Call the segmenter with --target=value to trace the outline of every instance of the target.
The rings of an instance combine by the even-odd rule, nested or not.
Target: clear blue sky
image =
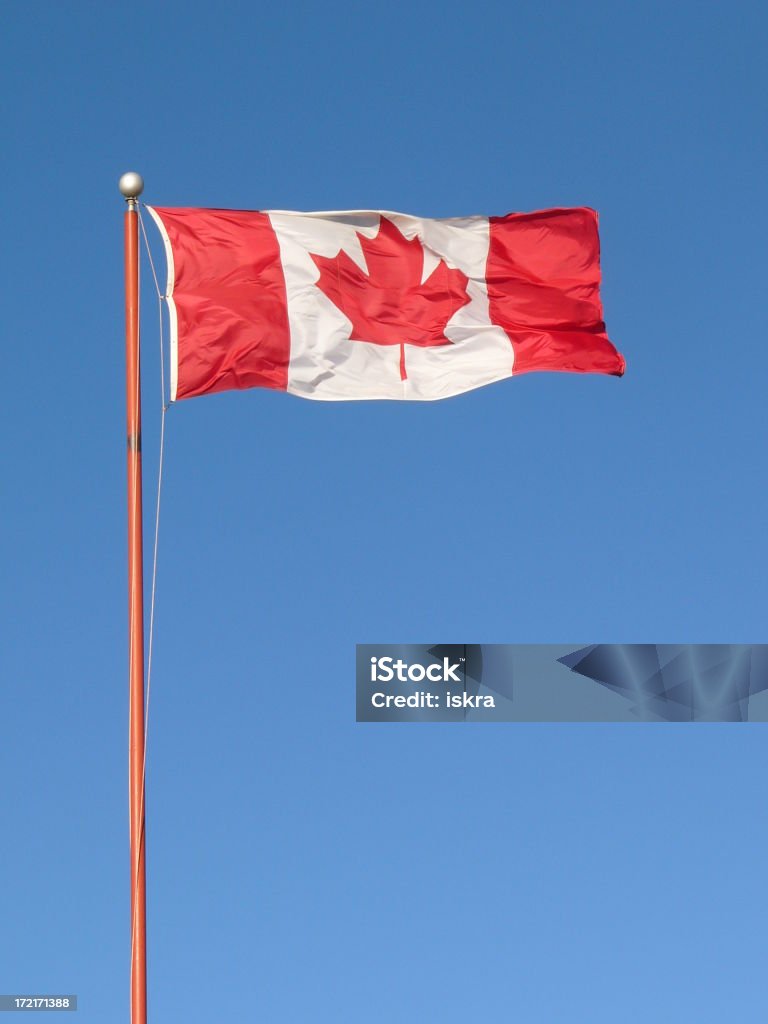
[[[144,173],[148,203],[300,209],[385,208],[438,217],[588,203],[600,211],[608,330],[628,360],[625,379],[534,374],[435,405],[319,404],[265,392],[231,393],[178,404],[169,415],[149,756],[150,1013],[152,1021],[419,1022],[756,1022],[765,1020],[766,730],[761,726],[366,726],[354,724],[355,642],[757,642],[766,640],[765,58],[767,17],[758,3],[288,3],[12,4],[6,12],[2,56],[4,160],[2,734],[0,989],[78,992],[81,1022],[127,1021],[129,925],[126,783],[126,622],[121,171]],[[155,310],[147,289],[145,391],[147,493],[151,493],[159,426]]]

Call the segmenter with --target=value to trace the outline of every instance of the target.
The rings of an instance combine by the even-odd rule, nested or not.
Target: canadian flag
[[[599,243],[596,212],[588,208],[559,209],[489,218],[424,219],[393,212],[356,211],[313,213],[149,207],[164,240],[168,266],[167,298],[171,327],[171,400],[233,389],[267,387],[318,400],[383,399],[433,400],[447,397],[534,369],[622,375],[625,362],[606,336],[600,297]]]

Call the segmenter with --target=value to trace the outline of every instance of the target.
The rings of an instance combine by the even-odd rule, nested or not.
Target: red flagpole
[[[146,888],[145,863],[145,737],[143,566],[143,554],[139,321],[138,224],[137,200],[143,189],[143,181],[140,175],[130,172],[121,177],[119,187],[128,204],[124,217],[125,261],[127,458],[128,544],[129,619],[129,802],[131,883],[131,1024],[146,1024]]]

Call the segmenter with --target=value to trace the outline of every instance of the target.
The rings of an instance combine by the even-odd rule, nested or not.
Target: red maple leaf
[[[426,281],[422,282],[424,251],[419,238],[406,239],[393,222],[382,216],[377,237],[370,239],[357,232],[369,274],[364,273],[343,249],[333,258],[310,254],[321,274],[317,286],[352,322],[350,340],[386,345],[400,345],[400,378],[405,380],[405,344],[428,348],[451,343],[444,333],[447,323],[456,312],[470,301],[466,291],[468,279],[459,269],[450,269],[442,259]]]

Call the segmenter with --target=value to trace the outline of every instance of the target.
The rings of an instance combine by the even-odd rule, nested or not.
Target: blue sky
[[[766,729],[760,726],[366,726],[354,724],[355,642],[758,642],[766,639],[765,225],[765,12],[756,4],[455,3],[130,5],[46,3],[10,7],[3,37],[4,216],[2,642],[2,910],[0,989],[78,992],[82,1022],[127,1021],[129,929],[127,828],[123,321],[120,172],[134,167],[145,175],[147,203],[294,209],[385,208],[438,217],[588,203],[600,210],[606,322],[629,367],[624,379],[534,374],[442,403],[325,405],[256,390],[182,402],[169,411],[148,770],[150,1020],[370,1021],[756,1022],[764,1018]],[[145,290],[145,487],[152,493],[159,409],[156,308]]]

